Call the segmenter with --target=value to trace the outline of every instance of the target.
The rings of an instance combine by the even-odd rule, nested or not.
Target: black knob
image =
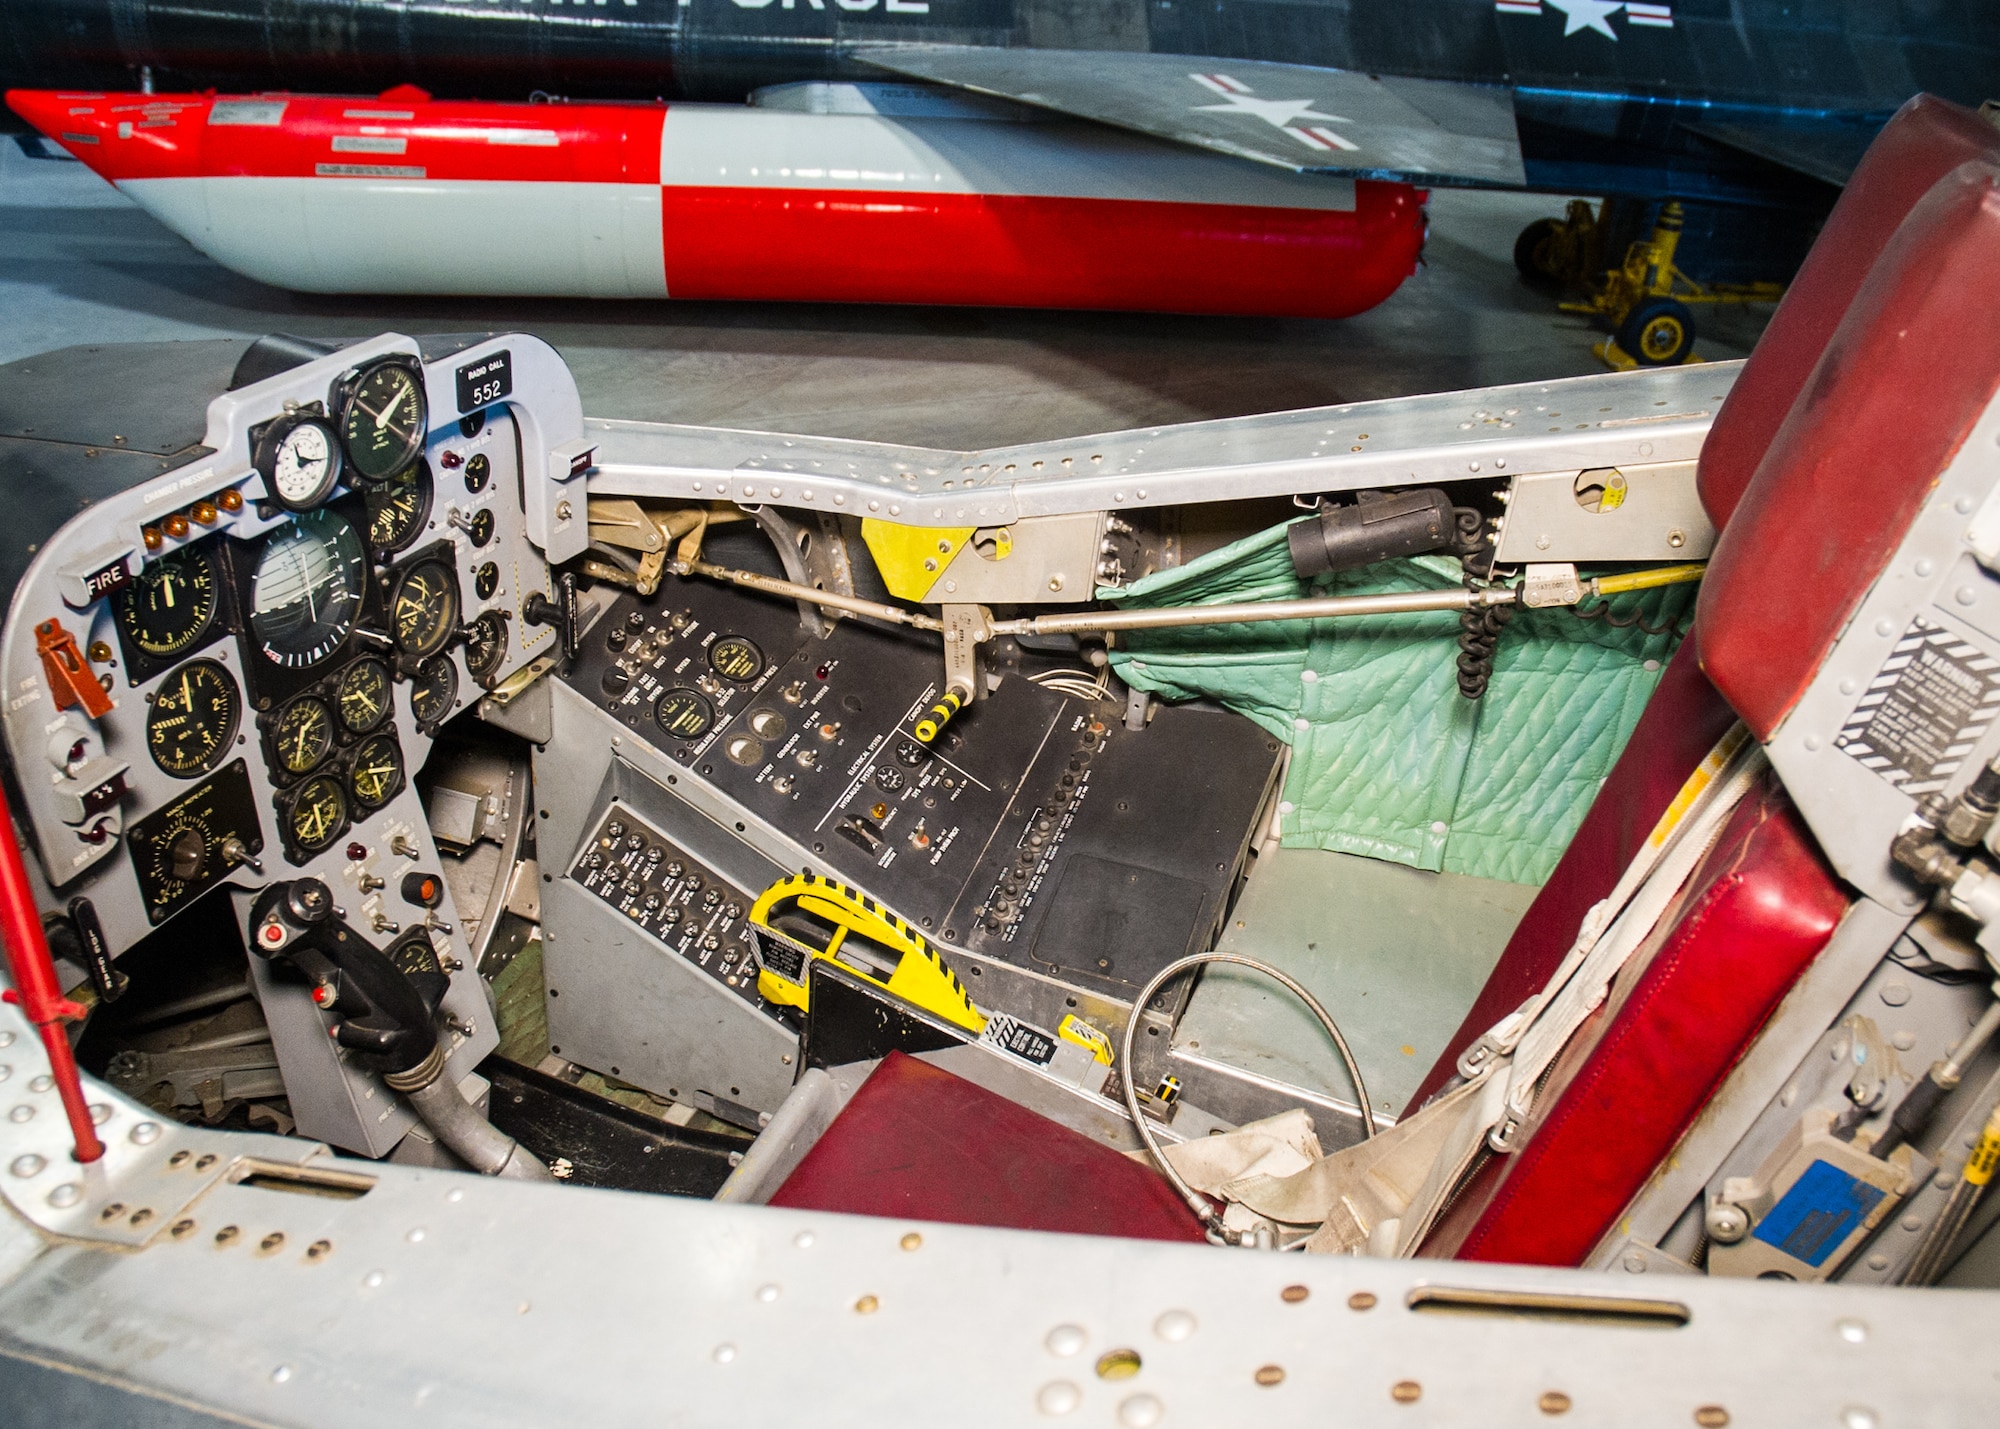
[[[295,880],[287,889],[284,899],[284,909],[289,921],[300,927],[315,926],[332,916],[334,906],[331,892],[323,882],[315,878]]]

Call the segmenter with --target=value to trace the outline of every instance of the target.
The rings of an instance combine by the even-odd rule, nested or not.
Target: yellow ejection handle
[[[918,741],[927,744],[934,742],[946,724],[963,706],[964,701],[956,691],[947,690],[931,708],[915,723],[913,731]]]

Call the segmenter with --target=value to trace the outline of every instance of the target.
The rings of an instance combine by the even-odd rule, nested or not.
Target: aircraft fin
[[[1521,187],[1525,181],[1509,88],[1383,77],[1306,65],[1135,52],[1076,51],[941,45],[863,45],[853,56],[895,74],[993,96],[1291,170],[1408,181],[1432,186]]]

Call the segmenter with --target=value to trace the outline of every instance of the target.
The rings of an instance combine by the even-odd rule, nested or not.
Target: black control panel
[[[148,919],[156,925],[190,902],[236,867],[257,859],[264,843],[246,762],[240,758],[225,765],[205,782],[133,824],[126,836]]]
[[[592,837],[582,845],[568,876],[668,948],[753,1004],[761,1003],[756,990],[757,973],[747,915],[752,898],[700,863],[620,802],[612,802]]]
[[[622,593],[587,635],[566,680],[629,730],[809,851],[821,868],[869,889],[933,940],[1125,999],[1168,961],[1207,944],[1217,928],[1281,754],[1278,743],[1246,719],[1216,708],[1159,707],[1144,730],[1125,729],[1118,704],[1074,700],[1016,675],[959,714],[931,746],[915,739],[912,726],[940,695],[943,660],[935,638],[841,620],[824,639],[803,632],[794,604],[704,580],[670,580],[654,598]]]

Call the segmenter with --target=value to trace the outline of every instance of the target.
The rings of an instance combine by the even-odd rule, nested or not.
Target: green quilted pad
[[[1461,697],[1456,682],[1458,616],[1452,612],[1130,632],[1111,653],[1115,671],[1130,684],[1171,700],[1210,696],[1294,745],[1279,818],[1283,844],[1367,855],[1423,868],[1531,884],[1545,882],[1628,738],[1678,637],[1579,617],[1565,609],[1520,611],[1500,637],[1491,684],[1478,702]],[[1292,572],[1283,525],[1099,597],[1130,607],[1454,588],[1461,583],[1458,562],[1438,556],[1401,559],[1303,582]],[[1696,587],[1684,584],[1612,598],[1606,607],[1613,618],[1664,626],[1689,610]]]

